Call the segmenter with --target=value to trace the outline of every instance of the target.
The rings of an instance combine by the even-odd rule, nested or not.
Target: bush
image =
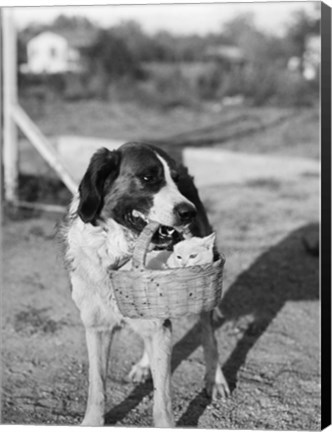
[[[66,85],[65,87],[64,98],[71,101],[83,99],[87,98],[91,95],[89,93],[88,80],[85,74],[67,73],[65,77],[65,81]]]
[[[193,106],[197,104],[199,99],[195,86],[191,85],[188,80],[183,75],[180,69],[176,67],[168,70],[163,69],[159,72],[150,74],[143,79],[138,80],[131,77],[125,77],[116,80],[112,80],[108,87],[108,97],[112,100],[131,102],[137,102],[149,106],[165,109],[181,106]]]
[[[222,74],[218,67],[214,67],[209,69],[206,73],[201,75],[197,82],[197,90],[200,97],[204,100],[213,100],[220,97],[220,90],[222,86],[223,80],[227,79],[225,74]]]
[[[318,94],[318,83],[305,80],[299,73],[292,72],[275,64],[267,65],[251,64],[247,64],[244,68],[235,70],[224,77],[216,94],[221,98],[227,96],[242,95],[254,105],[259,106],[269,104],[275,104],[287,106],[309,106],[316,102]]]
[[[311,106],[317,102],[318,98],[318,82],[305,80],[299,73],[292,72],[286,70],[278,74],[277,81],[277,90],[274,98],[274,102],[278,104],[293,106]]]
[[[66,78],[65,74],[59,74],[61,73],[53,74],[26,74],[18,73],[18,82],[19,92],[20,96],[34,100],[38,105],[42,104],[46,99],[51,101],[63,98],[65,94],[66,88]]]
[[[122,79],[122,77],[130,77],[138,79],[141,77],[140,65],[128,48],[124,41],[110,30],[100,30],[96,41],[85,53],[87,59],[88,69],[88,73],[90,92],[98,97],[107,98],[109,84],[113,81],[115,82]]]
[[[166,76],[154,77],[154,83],[155,91],[158,96],[163,107],[168,108],[179,106],[190,106],[194,104],[197,100],[197,95],[194,86],[191,86],[189,82],[183,75],[180,69],[176,68],[170,75]]]

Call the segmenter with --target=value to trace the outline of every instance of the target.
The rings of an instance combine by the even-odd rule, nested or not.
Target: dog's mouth
[[[152,238],[152,242],[155,246],[156,249],[164,249],[169,247],[182,240],[183,240],[183,236],[182,231],[179,227],[173,227],[169,226],[161,225],[155,233]],[[129,223],[131,228],[137,233],[139,234],[149,222],[149,219],[141,212],[135,209],[128,214],[126,219]]]

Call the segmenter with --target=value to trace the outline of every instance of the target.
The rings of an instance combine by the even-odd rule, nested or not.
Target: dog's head
[[[172,235],[182,231],[192,223],[196,215],[196,209],[193,203],[181,193],[181,183],[187,181],[188,174],[172,159],[163,151],[147,144],[139,143],[127,143],[115,151],[110,151],[104,148],[94,154],[79,187],[80,200],[78,210],[78,214],[85,223],[98,224],[98,220],[106,220],[110,217],[138,235],[149,220],[154,220],[162,225],[158,233],[154,238],[155,243],[166,244],[174,240]]]

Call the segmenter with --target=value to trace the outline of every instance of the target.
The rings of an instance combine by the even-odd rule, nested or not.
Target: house
[[[319,72],[321,57],[321,40],[320,35],[311,34],[306,38],[306,43],[304,57],[304,68],[303,73],[304,77],[308,80],[312,80],[319,77]]]
[[[235,65],[242,65],[245,61],[245,57],[243,51],[239,47],[230,45],[217,45],[208,47],[205,53],[205,58],[220,63],[230,66]]]
[[[297,56],[293,56],[289,58],[287,66],[289,70],[297,73],[301,73],[303,77],[307,80],[313,80],[319,78],[320,65],[321,59],[321,40],[319,35],[315,34],[308,34],[305,41],[305,50],[304,48],[303,58]]]
[[[51,74],[71,72],[81,72],[84,68],[84,62],[82,56],[82,49],[92,43],[93,39],[90,35],[83,35],[68,31],[60,33],[51,31],[44,31],[33,37],[27,43],[27,63],[21,66],[21,72],[36,74]]]

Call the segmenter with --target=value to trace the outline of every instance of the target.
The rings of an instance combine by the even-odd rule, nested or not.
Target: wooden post
[[[3,207],[4,196],[4,188],[3,165],[3,109],[3,104],[0,102],[0,207],[1,205],[0,214],[0,224],[2,227],[3,214],[4,205]],[[2,35],[2,11],[0,7],[0,48],[1,46],[0,53],[0,100],[3,101],[3,89],[2,82],[3,74],[2,67],[3,61],[2,54],[2,44],[3,40]],[[1,238],[1,229],[0,231],[0,241],[2,245]],[[1,256],[1,249],[0,254]]]
[[[18,175],[18,144],[17,129],[12,114],[12,107],[17,104],[17,47],[16,34],[12,16],[12,12],[10,8],[3,8],[2,13],[3,41],[2,57],[3,69],[3,99],[4,103],[3,124],[4,129],[3,134],[3,161],[4,171],[5,199],[10,202],[17,202]]]

